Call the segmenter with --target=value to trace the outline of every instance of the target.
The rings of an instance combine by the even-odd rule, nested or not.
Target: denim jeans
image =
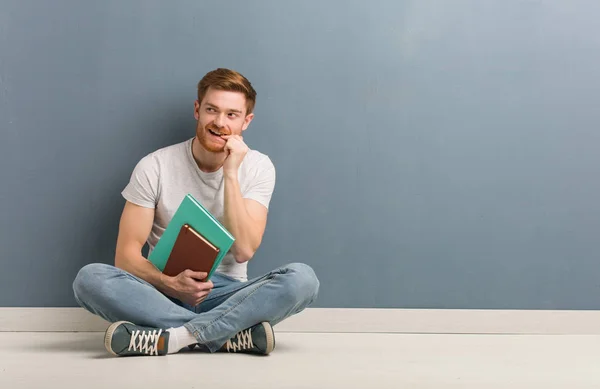
[[[205,300],[196,306],[190,306],[164,294],[147,282],[117,267],[103,264],[88,264],[80,270],[73,283],[75,299],[80,306],[110,322],[125,320],[138,325],[167,329],[173,327],[185,326],[201,344],[211,352],[217,351],[232,337],[238,332],[266,320],[273,326],[290,316],[300,312],[313,302],[317,296],[319,288],[319,282],[312,268],[302,263],[293,263],[274,270],[263,276],[244,282],[239,281],[219,273],[214,273],[212,280],[214,287]]]

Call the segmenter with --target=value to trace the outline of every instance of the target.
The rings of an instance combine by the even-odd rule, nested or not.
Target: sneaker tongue
[[[157,346],[157,349],[159,353],[165,349],[165,336],[160,335]]]

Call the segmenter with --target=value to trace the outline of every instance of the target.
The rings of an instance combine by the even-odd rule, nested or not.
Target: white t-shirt
[[[200,170],[192,156],[192,139],[160,149],[142,158],[135,167],[129,183],[122,192],[123,198],[137,205],[155,209],[155,215],[152,229],[147,241],[152,251],[183,199],[188,193],[195,197],[208,211],[223,223],[224,211],[224,182],[222,168],[215,172],[207,173]],[[275,183],[275,168],[269,157],[255,150],[249,150],[239,168],[238,176],[242,197],[258,201],[268,209]],[[216,271],[242,281],[247,281],[247,263],[240,264],[235,261],[233,254],[229,250]]]

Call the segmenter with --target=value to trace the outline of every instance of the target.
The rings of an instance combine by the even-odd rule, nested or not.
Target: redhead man
[[[288,264],[252,280],[247,280],[247,265],[261,244],[267,221],[268,210],[275,183],[275,169],[269,157],[244,144],[243,134],[253,119],[256,93],[251,84],[243,75],[228,69],[216,69],[206,74],[198,84],[198,98],[194,104],[194,115],[197,122],[195,136],[183,142],[160,149],[147,155],[139,161],[122,193],[125,203],[120,222],[114,266],[103,264],[88,264],[80,270],[73,284],[75,299],[82,307],[112,323],[105,333],[105,347],[113,356],[165,355],[198,345],[209,352],[225,351],[269,354],[275,348],[274,325],[306,308],[318,296],[319,282],[313,270],[305,264],[297,263]],[[187,270],[174,277],[165,275],[141,254],[146,241],[152,251],[182,200],[188,192],[204,205],[235,236],[235,242],[209,281],[203,282],[207,274]]]

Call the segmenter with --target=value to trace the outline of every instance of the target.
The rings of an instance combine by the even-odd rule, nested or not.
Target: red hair
[[[256,97],[256,92],[249,81],[244,76],[237,72],[229,69],[219,68],[206,74],[198,84],[198,102],[201,103],[208,89],[211,88],[218,90],[239,92],[244,94],[246,101],[247,114],[252,113],[255,105]]]

